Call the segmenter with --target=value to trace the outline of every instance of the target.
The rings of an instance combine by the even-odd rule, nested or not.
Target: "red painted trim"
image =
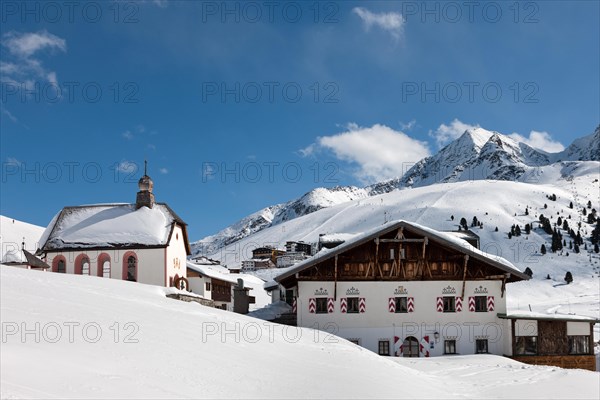
[[[89,257],[86,253],[81,253],[75,258],[74,269],[74,274],[77,274],[82,275],[82,262],[84,258],[87,258],[90,265],[89,266],[90,270],[89,272],[91,276],[91,261]]]
[[[65,274],[66,272],[67,266],[67,262],[65,256],[61,255],[58,255],[54,257],[52,263],[52,272],[57,272],[58,274],[58,263],[61,259],[64,263],[65,267]]]
[[[110,278],[112,271],[112,263],[110,255],[106,253],[102,253],[98,256],[97,261],[97,276],[99,277],[103,277],[103,266],[104,262],[108,261],[110,263],[109,274],[109,278]]]
[[[139,267],[139,260],[136,253],[133,251],[128,251],[124,253],[122,260],[122,280],[127,280],[127,261],[130,256],[131,256],[135,257],[136,261],[135,276],[135,282],[139,281],[139,273],[138,275]]]

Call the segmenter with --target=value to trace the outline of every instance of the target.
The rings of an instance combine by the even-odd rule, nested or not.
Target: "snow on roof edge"
[[[477,249],[465,240],[445,232],[438,231],[432,228],[426,227],[417,223],[400,219],[389,222],[366,231],[343,243],[336,247],[329,249],[323,249],[310,258],[299,263],[293,268],[275,277],[274,280],[278,282],[317,263],[326,259],[331,255],[338,254],[357,245],[367,241],[373,236],[381,232],[388,231],[388,232],[405,225],[414,229],[423,231],[433,239],[437,239],[461,248],[465,252],[478,258],[482,258],[494,264],[499,268],[515,275],[524,280],[528,280],[529,276],[526,275],[510,262],[502,257],[489,254]]]

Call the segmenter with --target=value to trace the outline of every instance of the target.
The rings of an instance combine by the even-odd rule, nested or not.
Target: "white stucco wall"
[[[207,299],[212,299],[212,285],[211,278],[205,277],[199,276],[201,277],[188,277],[189,282],[191,291],[196,294],[200,295]],[[206,290],[206,284],[207,282],[211,283],[211,290]]]
[[[90,259],[90,275],[94,276],[98,276],[98,268],[102,268],[98,263],[100,255],[104,253],[110,257],[111,267],[111,273],[110,275],[112,279],[122,279],[123,275],[123,259],[126,253],[133,252],[137,258],[137,281],[141,283],[164,286],[165,278],[164,256],[165,252],[165,248],[156,248],[156,249],[100,250],[81,250],[55,253],[48,253],[46,261],[51,267],[55,257],[61,255],[65,257],[66,261],[66,272],[70,274],[75,274],[75,262],[78,256],[84,254]]]
[[[166,260],[167,272],[166,281],[164,282],[164,286],[168,286],[172,278],[174,278],[176,274],[181,277],[187,277],[187,272],[186,261],[187,255],[185,247],[184,237],[182,229],[177,224],[174,228],[169,245],[166,250],[165,258]]]
[[[477,281],[467,282],[461,312],[444,313],[436,311],[437,297],[450,296],[461,297],[462,281],[360,282],[338,282],[334,313],[322,314],[309,313],[309,299],[319,297],[334,298],[334,282],[303,282],[298,287],[298,325],[325,330],[347,339],[359,339],[360,345],[377,353],[379,340],[389,339],[391,352],[394,353],[394,337],[398,336],[400,341],[409,336],[414,336],[420,342],[424,336],[429,336],[434,348],[429,349],[431,356],[442,355],[444,351],[443,344],[445,339],[456,339],[456,353],[461,354],[475,354],[475,338],[487,338],[489,354],[504,354],[505,335],[510,335],[506,321],[498,319],[497,314],[506,312],[506,298],[501,296],[501,281]],[[390,313],[388,307],[389,297],[414,297],[414,313]],[[365,298],[366,312],[356,314],[340,313],[340,306],[342,297],[354,297]],[[478,312],[469,312],[468,298],[472,296],[494,296],[494,311]],[[434,332],[439,332],[439,338],[436,344]],[[358,294],[347,295],[351,291]]]

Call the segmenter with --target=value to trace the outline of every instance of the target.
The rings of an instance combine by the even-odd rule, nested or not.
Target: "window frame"
[[[476,339],[475,342],[475,348],[476,354],[489,354],[489,344],[488,339]],[[482,351],[480,351],[479,344],[481,343],[485,343],[484,350]]]
[[[514,351],[514,356],[519,356],[538,355],[538,347],[537,336],[515,336]],[[530,349],[534,346],[535,351],[531,353]],[[522,352],[518,351],[520,347],[524,350]],[[527,349],[529,345],[529,350]],[[522,344],[520,343],[522,340]]]
[[[395,297],[395,313],[408,313],[408,297],[406,296],[403,296],[399,297]],[[402,306],[402,302],[404,303],[403,308]]]
[[[211,291],[211,282],[205,282],[205,291]]]
[[[316,298],[315,299],[315,313],[318,314],[326,314],[328,313],[327,306],[328,299],[325,297],[318,297]]]
[[[347,305],[346,303],[347,307],[346,313],[351,314],[358,314],[359,312],[359,297],[347,297],[346,299]],[[354,303],[355,301],[355,308],[351,307],[351,304]]]
[[[488,311],[487,304],[487,296],[474,296],[475,308],[475,312],[486,312]]]
[[[388,340],[379,340],[378,343],[378,354],[382,356],[389,356],[390,354],[390,341]]]
[[[456,349],[456,340],[454,339],[445,339],[444,342],[444,355],[452,355],[457,354]]]
[[[443,312],[446,313],[455,313],[456,311],[456,306],[455,297],[453,296],[444,296],[442,297],[443,301]]]
[[[590,339],[590,335],[568,335],[568,343],[569,355],[590,355],[590,349],[589,345]],[[583,349],[579,351],[579,346],[583,347]],[[581,340],[581,342],[576,342],[576,340]]]

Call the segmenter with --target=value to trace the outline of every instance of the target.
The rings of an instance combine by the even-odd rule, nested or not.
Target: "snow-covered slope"
[[[562,152],[557,154],[555,157],[555,161],[566,160],[576,161],[589,160],[600,160],[600,126],[598,126],[593,134],[576,140],[566,149]]]
[[[21,250],[23,241],[24,241],[26,250],[33,252],[37,250],[40,238],[45,228],[0,215],[0,236],[1,240],[0,251],[0,262],[23,261],[24,256]]]
[[[370,197],[409,187],[421,187],[439,183],[472,181],[477,180],[498,180],[534,183],[552,183],[545,174],[544,170],[561,169],[568,165],[570,161],[600,161],[600,126],[593,134],[576,140],[563,152],[551,154],[531,147],[508,136],[500,133],[479,128],[465,131],[460,137],[443,148],[436,154],[419,161],[402,176],[362,188],[353,187],[317,188],[296,200],[266,208],[245,218],[220,232],[192,244],[193,252],[207,254],[261,230],[304,215],[349,201]]]
[[[269,227],[316,211],[320,209],[347,202],[353,200],[367,197],[369,191],[348,185],[347,187],[317,188],[307,193],[300,198],[289,202],[268,207],[254,213],[213,235],[204,238],[191,244],[193,254],[209,254],[236,241]]]
[[[216,309],[166,298],[165,294],[169,289],[123,281],[0,267],[0,316],[3,328],[3,340],[0,355],[0,397],[5,398],[396,398],[574,398],[599,398],[598,373],[587,371],[525,365],[499,356],[469,356],[419,360],[382,357],[334,336],[304,328],[287,327]]]

